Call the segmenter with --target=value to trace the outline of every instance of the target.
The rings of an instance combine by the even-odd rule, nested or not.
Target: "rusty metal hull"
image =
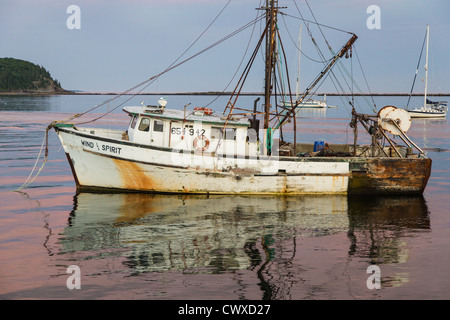
[[[391,158],[387,157],[379,158],[351,158],[350,163],[351,177],[349,181],[348,193],[353,194],[422,194],[426,186],[431,173],[431,168],[432,160],[428,158],[415,158],[411,159],[405,158]]]
[[[55,128],[63,146],[72,170],[78,190],[93,190],[91,189],[164,193],[224,194],[405,194],[421,194],[424,190],[431,172],[431,160],[426,158],[405,159],[401,158],[337,157],[317,157],[309,158],[287,157],[243,157],[192,153],[183,153],[173,149],[144,146],[121,140],[96,136],[70,128]]]

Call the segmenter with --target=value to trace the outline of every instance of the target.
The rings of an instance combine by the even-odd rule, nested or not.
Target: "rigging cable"
[[[419,67],[421,60],[424,49],[425,44],[426,40],[426,33],[425,36],[422,46],[421,52],[419,58],[419,59],[416,70],[413,82],[410,93],[407,104],[406,108],[408,108],[412,93],[415,83],[419,68]]]
[[[353,86],[354,84],[359,91],[360,92],[362,92],[358,85],[353,78],[353,70],[350,74],[343,64],[341,60],[339,60],[338,63],[346,73],[349,78],[351,81],[351,89],[350,87],[344,77],[343,77],[345,82],[346,82],[350,89],[352,94],[352,107],[354,107],[353,100],[354,102]],[[331,47],[325,37],[320,26],[318,26],[321,33],[331,53],[334,55],[334,53]],[[317,21],[307,0],[305,0],[306,3],[315,21],[317,22]],[[372,108],[372,112],[373,110],[376,114],[376,110]],[[365,97],[366,102],[368,102],[366,98]],[[367,104],[370,106],[370,103]],[[341,73],[342,75],[342,70]]]
[[[20,187],[12,191],[19,191],[27,187],[27,186],[33,182],[40,173],[44,167],[47,161],[48,157],[48,149],[46,146],[46,142],[48,145],[48,130],[46,130],[45,133],[44,138],[42,142],[38,156],[32,169],[28,177],[24,183]],[[31,178],[36,168],[42,153],[44,147],[46,148],[43,163],[33,178]]]
[[[377,108],[376,103],[375,103],[373,95],[370,88],[361,63],[355,46],[353,46],[354,51],[358,61],[362,74],[368,89],[375,109]]]
[[[203,49],[186,59],[168,68],[156,75],[144,81],[123,93],[120,95],[122,95],[149,82],[146,86],[137,92],[139,93],[141,92],[158,78],[162,75],[193,59],[198,56],[218,45],[232,37],[241,32],[262,18],[258,18],[248,23],[231,33],[207,47]],[[78,124],[83,124],[96,121],[101,118],[110,113],[130,100],[133,96],[106,113],[96,119],[85,122]]]
[[[258,10],[257,13],[251,34],[242,58],[234,74],[226,86],[222,91],[221,93],[217,95],[214,99],[204,106],[206,107],[210,106],[212,103],[216,101],[219,97],[223,95],[235,78],[238,72],[241,67],[250,46],[252,40],[259,14],[260,14]],[[261,5],[262,0],[260,0],[260,7]]]
[[[108,112],[97,118],[93,120],[87,122],[83,122],[82,124],[86,123],[93,122],[105,116],[124,104],[133,98],[139,93],[141,92],[151,84],[158,78],[162,75],[184,63],[199,55],[210,48],[203,50],[191,57],[177,64],[175,63],[180,60],[194,45],[206,32],[219,17],[223,12],[232,0],[229,0],[218,14],[207,27],[194,41],[184,52],[163,71],[156,75],[147,79],[123,92],[95,106],[80,114],[76,114],[62,122],[66,122],[72,120],[92,111],[122,96],[142,86],[147,83],[149,83],[140,90],[125,101],[114,108]]]
[[[352,74],[350,74],[343,64],[341,60],[339,60],[338,63],[345,72],[351,81],[352,83],[351,89],[350,87],[344,77],[343,77],[348,86],[352,93],[352,101],[353,99],[353,85],[355,85],[359,92],[362,93],[362,91],[359,87],[358,85],[353,78]],[[334,53],[331,47],[325,37],[320,26],[318,26],[321,33],[331,53],[334,55]],[[317,21],[307,0],[305,0],[306,3],[310,11],[313,16],[315,21],[317,22]],[[371,106],[366,97],[364,95],[364,99],[369,106]],[[372,111],[376,113],[377,111],[372,106]],[[340,67],[339,70],[341,70]],[[342,75],[342,70],[341,73]]]
[[[294,18],[302,20],[304,22],[307,29],[309,35],[319,55],[322,59],[325,67],[327,63],[325,58],[312,35],[311,31],[308,24],[305,22],[316,24],[314,25],[320,26],[324,26],[324,27],[340,31],[346,33],[353,34],[353,33],[340,29],[320,24],[316,21],[310,21],[305,19],[302,14],[297,4],[294,0],[294,4],[301,18],[295,17]],[[343,93],[345,92],[342,87],[342,86],[339,82],[333,70],[329,70],[331,76],[330,78],[337,92],[341,92]],[[339,95],[340,98],[348,112],[347,105],[344,101],[345,98],[349,104],[350,100],[345,96]],[[322,84],[323,82],[326,79],[323,79]],[[339,91],[338,87],[339,85],[340,89]],[[333,60],[331,58],[329,61]]]
[[[43,143],[42,144],[37,158],[33,168],[29,176],[23,185],[16,190],[16,192],[26,187],[35,180],[42,170],[46,163],[48,158],[48,131],[57,123],[64,123],[80,117],[134,90],[146,84],[138,93],[142,92],[147,87],[162,75],[189,61],[234,36],[259,21],[262,17],[258,17],[252,21],[244,25],[233,32],[200,51],[188,58],[176,64],[175,64],[198,40],[209,28],[214,23],[231,1],[229,0],[225,6],[202,34],[195,40],[193,44],[186,49],[183,54],[168,67],[157,75],[153,76],[125,91],[87,110],[82,113],[78,113],[73,115],[67,119],[62,121],[54,121],[49,124],[46,129]],[[136,93],[122,103],[100,116],[92,120],[84,122],[78,123],[79,124],[94,122],[112,112],[133,98],[137,93]],[[35,170],[42,153],[45,144],[45,151],[44,162],[34,177],[31,178]]]
[[[313,17],[316,24],[317,24],[318,28],[328,47],[333,56],[335,56],[335,54],[327,40],[321,28],[320,29],[321,25],[318,22],[307,0],[305,0],[306,3]],[[334,78],[341,88],[343,93],[345,92],[342,87],[342,86],[335,75],[333,70],[330,70],[330,74],[332,74]],[[345,78],[346,77],[343,77],[344,81],[347,85],[349,88],[349,86]],[[318,47],[317,48],[321,55],[323,55]],[[342,63],[339,58],[338,63],[339,65],[339,63],[343,64]],[[350,102],[351,101],[347,98],[346,98],[349,104]],[[308,30],[310,33],[309,29]]]
[[[333,59],[331,58],[328,60],[327,61],[319,60],[314,59],[307,55],[299,48],[297,44],[294,40],[290,32],[289,31],[289,27],[288,29],[284,16],[286,15],[284,14],[282,15],[284,26],[285,24],[286,31],[289,37],[293,43],[295,48],[305,57],[310,60],[317,63],[327,63],[331,61]],[[286,16],[288,16],[287,14]]]

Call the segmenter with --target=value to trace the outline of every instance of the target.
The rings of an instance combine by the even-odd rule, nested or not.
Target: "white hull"
[[[411,118],[445,118],[446,116],[446,111],[426,110],[418,109],[416,110],[407,110]]]
[[[298,109],[305,108],[327,108],[327,106],[326,102],[314,100],[315,101],[306,102],[298,104],[296,108]],[[291,103],[287,102],[283,104],[288,107],[294,106]],[[295,103],[294,104],[295,106]]]
[[[309,103],[303,103],[298,105],[298,108],[327,108],[327,107],[326,103],[320,102],[314,103],[316,102],[313,102]]]
[[[431,160],[427,158],[357,157],[266,157],[225,156],[157,147],[133,143],[119,138],[123,131],[109,131],[108,137],[91,134],[89,128],[85,131],[64,127],[55,127],[69,161],[78,190],[100,189],[160,193],[229,194],[405,194],[422,194],[431,171]]]
[[[129,190],[149,192],[180,193],[236,194],[317,193],[326,194],[347,192],[349,176],[349,162],[326,161],[316,162],[286,160],[276,157],[265,157],[259,158],[214,156],[208,153],[180,152],[174,149],[144,146],[125,141],[100,138],[72,129],[59,129],[58,134],[70,162],[77,185],[83,187]]]

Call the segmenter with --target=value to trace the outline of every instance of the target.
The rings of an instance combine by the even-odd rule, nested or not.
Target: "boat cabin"
[[[135,143],[165,148],[206,153],[214,153],[230,155],[240,155],[245,156],[256,155],[258,150],[257,131],[252,126],[252,122],[249,118],[235,116],[227,121],[226,116],[214,113],[211,109],[199,108],[192,110],[180,110],[166,109],[165,106],[142,105],[125,107],[122,109],[131,117],[128,130],[128,140]]]

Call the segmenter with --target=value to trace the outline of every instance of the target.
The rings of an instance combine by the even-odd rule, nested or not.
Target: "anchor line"
[[[12,191],[18,192],[23,189],[25,188],[35,180],[42,171],[48,159],[48,133],[50,126],[46,129],[44,136],[44,138],[42,142],[38,156],[32,169],[28,177],[24,183],[17,189],[16,189]],[[34,172],[41,157],[42,152],[44,148],[45,146],[44,160],[41,166],[38,170],[34,177],[32,177]]]

